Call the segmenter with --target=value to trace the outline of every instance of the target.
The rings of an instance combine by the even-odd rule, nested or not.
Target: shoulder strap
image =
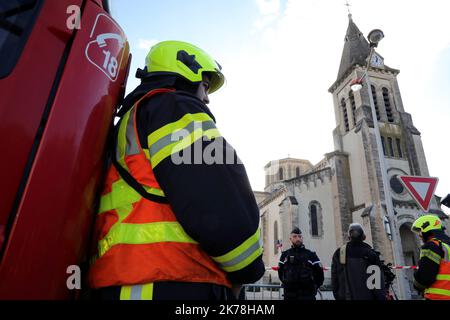
[[[112,158],[112,162],[121,177],[124,181],[144,198],[151,201],[159,203],[168,203],[168,202],[167,198],[158,196],[152,194],[147,192],[141,184],[126,170],[118,163],[116,158],[114,155]]]
[[[340,262],[343,266],[343,271],[345,284],[344,289],[345,287],[345,299],[348,300],[352,300],[352,296],[351,292],[352,292],[350,285],[351,286],[350,282],[348,280],[348,272],[346,262],[346,257],[347,243],[340,247],[339,263]]]
[[[443,242],[442,241],[443,247],[444,249],[445,247],[444,253],[445,251],[445,261],[449,262],[450,260],[450,246],[447,244]]]
[[[346,254],[347,244],[344,244],[344,245],[340,247],[340,253],[339,260],[341,264],[345,265],[346,263]]]
[[[442,245],[441,246],[441,241],[435,238],[433,238],[428,241],[432,242],[441,247]]]
[[[444,254],[444,260],[448,262],[450,259],[450,246],[441,240],[435,239],[431,240],[434,242],[436,242],[437,241],[441,249],[443,250]],[[434,240],[436,241],[433,241]]]
[[[144,198],[151,201],[159,203],[168,203],[167,198],[158,196],[148,193],[140,183],[126,170],[119,164],[116,158],[115,154],[116,154],[115,150],[117,147],[117,139],[118,131],[113,134],[113,151],[111,156],[112,162],[114,166],[117,170],[119,174],[125,182],[137,192]],[[149,98],[159,93],[170,92],[176,91],[173,89],[167,89],[164,88],[160,89],[156,89],[149,92],[139,99],[133,106],[128,112],[133,108],[138,107],[140,102],[146,98]],[[139,139],[138,135],[136,138]]]

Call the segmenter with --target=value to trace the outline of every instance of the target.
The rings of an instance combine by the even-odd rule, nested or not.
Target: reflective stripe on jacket
[[[439,272],[434,283],[424,291],[425,298],[432,300],[450,300],[450,262],[449,258],[450,250],[450,246],[444,242],[434,239],[430,241],[432,241],[441,247],[444,252],[444,258],[435,253],[429,250],[421,250],[421,257],[425,256],[439,265]]]

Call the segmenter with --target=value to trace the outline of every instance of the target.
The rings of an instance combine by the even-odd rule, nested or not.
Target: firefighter
[[[111,160],[102,194],[96,222],[96,251],[89,274],[89,282],[99,299],[152,299],[156,300],[195,299],[235,299],[239,294],[242,284],[254,282],[261,278],[265,270],[262,260],[262,247],[260,243],[259,212],[245,169],[232,148],[217,129],[215,118],[207,106],[210,94],[218,90],[225,81],[220,65],[201,49],[191,44],[179,41],[165,41],[152,46],[146,58],[146,67],[137,71],[136,75],[142,83],[126,97],[118,114],[120,120],[116,126]]]
[[[418,268],[414,274],[414,286],[426,299],[433,300],[450,300],[450,262],[449,258],[450,250],[450,237],[445,234],[441,221],[437,216],[428,214],[420,217],[412,224],[412,231],[418,233],[424,244],[421,248],[420,257],[418,264]]]
[[[303,238],[300,229],[296,227],[291,231],[290,240],[292,244],[291,248],[283,252],[280,257],[278,273],[279,277],[283,284],[285,300],[315,300],[317,289],[323,284],[324,278],[324,272],[320,260],[315,252],[306,249],[303,243]]]
[[[383,266],[376,251],[368,244],[364,241],[366,238],[363,228],[359,223],[353,223],[349,225],[348,234],[348,242],[336,250],[332,257],[331,276],[333,294],[336,300],[386,300],[386,290],[383,270]],[[371,274],[369,266],[377,266],[379,271],[379,287],[369,288],[367,284],[368,279]]]

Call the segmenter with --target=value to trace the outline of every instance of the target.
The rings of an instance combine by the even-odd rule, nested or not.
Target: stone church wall
[[[332,256],[336,248],[336,242],[335,221],[333,205],[333,196],[332,187],[334,182],[331,174],[331,170],[327,169],[319,174],[313,175],[308,180],[296,180],[292,183],[294,187],[294,195],[298,202],[299,222],[298,227],[302,230],[305,246],[309,249],[315,251],[321,260],[324,266],[331,266]],[[313,235],[310,216],[310,211],[311,205],[316,205],[318,218],[318,235]],[[326,271],[325,275],[328,283],[331,275],[330,271]]]

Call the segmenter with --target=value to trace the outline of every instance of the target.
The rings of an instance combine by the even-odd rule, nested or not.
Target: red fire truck
[[[2,150],[0,163],[0,299],[70,299],[76,296],[76,290],[69,290],[67,283],[69,266],[78,266],[89,259],[88,247],[99,187],[103,176],[105,147],[115,108],[123,97],[131,57],[126,35],[110,15],[107,0],[9,0],[0,2],[0,146]]]

